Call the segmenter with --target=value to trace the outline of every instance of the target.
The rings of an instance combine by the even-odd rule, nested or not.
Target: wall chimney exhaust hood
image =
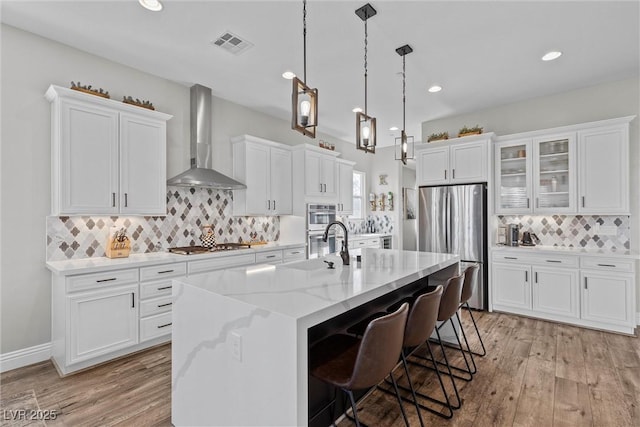
[[[171,186],[194,187],[202,187],[227,190],[246,189],[246,185],[212,169],[212,100],[211,89],[201,85],[195,84],[190,90],[190,169],[168,180],[167,185]]]

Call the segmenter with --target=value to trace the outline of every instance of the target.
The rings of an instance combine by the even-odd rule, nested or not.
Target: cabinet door
[[[417,157],[417,185],[419,186],[449,183],[449,174],[448,170],[449,166],[449,147],[442,147],[418,151]]]
[[[285,215],[292,213],[292,155],[290,151],[274,147],[270,149],[270,198],[272,202],[272,214]]]
[[[579,309],[578,274],[577,270],[567,269],[554,269],[538,267],[534,267],[533,272],[533,280],[532,307],[534,311],[573,318],[579,318]]]
[[[533,141],[534,203],[534,211],[540,213],[576,212],[576,180],[577,174],[575,168],[575,134],[552,135],[542,138],[538,138]]]
[[[68,296],[68,323],[70,330],[68,357],[67,364],[71,364],[105,354],[134,345],[138,343],[138,284],[108,290],[89,292]]]
[[[532,209],[530,201],[531,197],[531,142],[526,140],[495,144],[496,182],[496,213],[530,213]]]
[[[324,193],[324,184],[321,180],[321,172],[323,156],[321,154],[313,152],[305,152],[305,167],[304,171],[305,175],[305,196],[322,196]]]
[[[270,148],[259,144],[247,143],[246,145],[245,182],[247,186],[246,193],[246,215],[270,214],[270,207],[269,180],[270,172]]]
[[[324,186],[324,196],[331,197],[337,197],[336,168],[336,161],[334,157],[330,156],[322,156],[322,164],[321,169],[322,173],[321,175]]]
[[[61,121],[58,135],[54,124],[54,143],[59,143],[60,171],[56,171],[60,177],[59,188],[54,189],[54,198],[59,191],[59,214],[105,214],[118,212],[117,200],[118,186],[118,111],[73,101],[61,101]]]
[[[582,299],[582,310],[581,317],[586,320],[634,327],[633,301],[634,295],[632,288],[635,284],[633,275],[616,274],[601,272],[582,272],[581,277]]]
[[[345,163],[337,163],[338,175],[338,211],[343,214],[349,214],[353,213],[353,166]]]
[[[451,146],[451,183],[487,182],[487,146],[486,142],[478,142],[476,143],[470,143]]]
[[[493,264],[493,303],[496,308],[501,309],[499,307],[531,310],[530,271],[530,267],[522,265],[515,265]]]
[[[120,118],[120,212],[128,214],[161,215],[166,215],[166,123],[162,121],[152,120],[131,114],[121,113]]]
[[[629,181],[628,158],[629,154],[628,139],[628,124],[623,127],[597,129],[579,132],[579,201],[578,210],[582,213],[613,214],[629,214]]]

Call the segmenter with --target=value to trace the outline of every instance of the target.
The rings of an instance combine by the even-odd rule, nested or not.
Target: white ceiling
[[[389,127],[402,125],[401,58],[394,50],[407,42],[415,51],[407,57],[407,133],[420,139],[421,122],[493,106],[639,75],[640,51],[639,1],[532,1],[371,1],[378,14],[369,20],[369,114],[378,118],[379,145],[394,144]],[[302,1],[165,1],[162,12],[149,12],[135,1],[2,1],[2,22],[188,86],[198,83],[211,87],[215,95],[280,118],[290,120],[291,83],[280,76],[287,68],[302,76]],[[353,12],[366,2],[308,0],[307,83],[319,90],[319,131],[350,141],[355,139],[355,106],[364,106],[364,23]],[[255,45],[237,57],[209,43],[229,30]],[[541,62],[540,57],[549,50],[562,50],[563,56],[554,62]],[[445,88],[435,95],[426,91],[434,83]]]

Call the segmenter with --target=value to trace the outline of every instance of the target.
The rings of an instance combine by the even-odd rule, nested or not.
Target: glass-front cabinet
[[[576,211],[576,199],[575,134],[548,135],[531,139],[498,142],[495,147],[496,173],[496,214],[542,213],[558,213]]]

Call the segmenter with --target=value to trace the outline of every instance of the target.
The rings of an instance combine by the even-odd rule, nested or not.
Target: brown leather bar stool
[[[389,374],[392,380],[405,425],[409,425],[398,388],[392,372],[399,360],[401,353],[406,322],[408,314],[408,304],[404,304],[395,312],[372,320],[367,327],[362,338],[357,338],[350,335],[341,334],[333,335],[312,346],[309,353],[309,372],[315,377],[342,390],[349,397],[355,420],[356,426],[361,427],[357,414],[357,406],[353,394],[353,390],[365,390],[378,384]]]
[[[467,346],[470,353],[481,357],[486,356],[487,352],[482,339],[471,309],[468,303],[469,299],[473,296],[473,285],[476,281],[477,276],[479,269],[479,264],[473,264],[465,269],[465,278],[461,295],[461,299],[459,307],[461,309],[465,306],[471,318],[478,338],[482,348],[482,353],[472,352],[467,342]]]

